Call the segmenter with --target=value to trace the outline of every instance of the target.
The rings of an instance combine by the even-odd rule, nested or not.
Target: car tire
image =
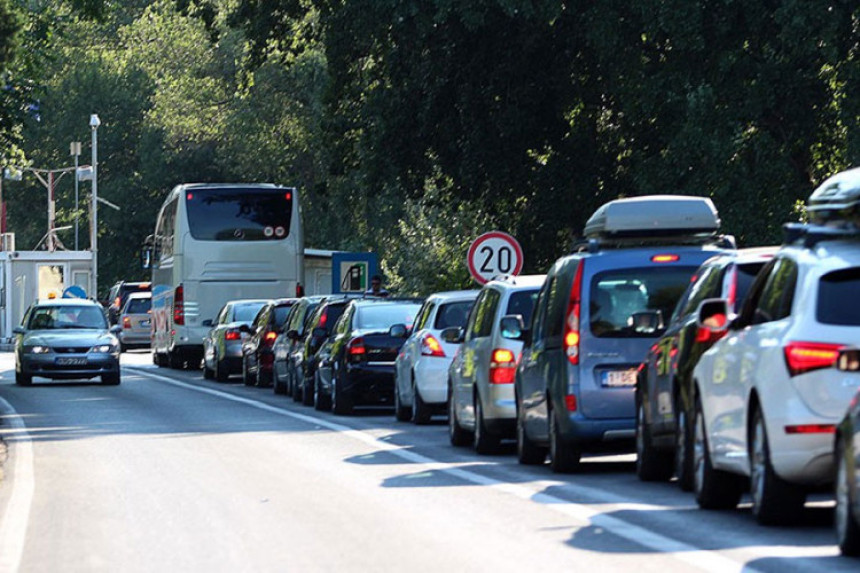
[[[318,372],[314,376],[314,389],[312,397],[312,403],[315,410],[320,411],[331,411],[332,407],[331,398],[328,394],[323,394]]]
[[[265,388],[272,386],[274,382],[273,373],[265,371],[259,363],[258,365],[255,383],[256,387]]]
[[[394,401],[395,417],[396,421],[409,422],[412,416],[412,411],[410,406],[403,405],[399,388],[399,382],[395,373]]]
[[[214,379],[215,376],[213,370],[209,368],[204,359],[203,366],[203,375],[204,379],[210,380]]]
[[[674,458],[674,473],[677,478],[679,487],[684,491],[688,492],[693,491],[694,485],[693,454],[693,432],[689,423],[687,413],[679,401],[676,405],[675,410],[676,420]]]
[[[272,384],[273,389],[273,393],[277,395],[287,395],[287,385],[280,382],[280,377],[273,373]]]
[[[229,377],[229,370],[226,363],[222,360],[218,359],[217,354],[215,358],[215,363],[214,376],[215,380],[223,383],[228,381]]]
[[[353,405],[351,400],[344,393],[337,378],[338,377],[333,377],[331,385],[331,403],[333,412],[338,415],[348,415],[353,413]]]
[[[16,372],[15,379],[16,385],[23,386],[32,386],[32,375],[24,374],[20,372]]]
[[[737,506],[743,493],[744,485],[743,480],[740,476],[714,468],[711,461],[703,412],[700,399],[696,398],[694,425],[695,430],[694,443],[694,492],[696,501],[700,508],[716,510],[733,508]]]
[[[462,428],[457,417],[456,408],[450,383],[449,382],[448,403],[448,426],[449,440],[452,446],[459,447],[467,446],[471,443],[472,439],[471,433]]]
[[[314,405],[315,395],[316,394],[315,390],[316,382],[315,384],[316,372],[310,384],[305,378],[302,387],[302,404],[306,406]]]
[[[257,380],[253,379],[247,369],[247,362],[243,357],[242,368],[242,374],[243,384],[246,386],[253,386]]]
[[[561,434],[555,413],[555,409],[551,409],[548,414],[549,420],[549,449],[550,467],[553,472],[558,473],[572,473],[578,471],[581,466],[581,449],[577,446],[565,440]]]
[[[183,369],[185,363],[184,359],[181,354],[177,351],[168,351],[167,356],[167,360],[168,364],[171,369]]]
[[[476,453],[483,455],[488,455],[497,453],[500,445],[500,439],[498,435],[492,433],[487,427],[480,396],[476,394],[474,402],[475,420],[475,429],[473,435],[473,442]]]
[[[419,425],[426,425],[431,421],[432,415],[432,410],[423,400],[417,387],[414,383],[414,377],[413,379],[413,398],[411,410],[411,417],[414,424]]]
[[[101,380],[102,384],[107,385],[119,385],[121,382],[121,377],[120,372],[109,374],[101,374]]]
[[[525,427],[522,410],[522,408],[518,403],[516,425],[517,453],[518,462],[523,465],[541,465],[545,462],[548,451],[546,447],[540,446],[528,437]]]
[[[128,348],[129,347],[121,342],[120,341],[119,348],[120,353],[125,353],[127,350]]]
[[[636,404],[636,432],[635,443],[637,456],[636,461],[636,473],[640,480],[646,482],[667,481],[671,478],[674,471],[674,456],[672,451],[660,451],[653,446],[649,427],[646,422],[643,402],[637,393]]]
[[[839,548],[842,556],[860,557],[860,521],[854,512],[855,496],[857,492],[852,490],[852,481],[848,466],[848,460],[844,440],[838,439],[836,450],[837,474],[835,488],[836,509],[835,514],[835,529]]]
[[[291,390],[290,394],[294,402],[302,402],[302,394],[303,380],[300,382],[298,378],[298,373],[294,371],[292,375],[293,381],[291,385]]]
[[[749,443],[750,477],[750,492],[752,500],[752,514],[761,525],[781,525],[795,523],[801,515],[806,498],[806,492],[802,487],[785,481],[778,476],[772,466],[766,427],[763,415],[760,408],[756,408],[753,414]]]

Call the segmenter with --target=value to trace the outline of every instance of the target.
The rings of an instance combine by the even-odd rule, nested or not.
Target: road
[[[833,507],[826,495],[809,502],[803,525],[768,529],[755,524],[747,507],[721,512],[698,511],[693,498],[670,484],[641,484],[633,473],[633,455],[591,457],[581,475],[556,476],[545,467],[518,466],[511,447],[506,454],[484,457],[448,444],[444,419],[425,427],[395,422],[391,411],[370,410],[348,418],[317,412],[264,389],[244,387],[237,378],[226,385],[204,380],[200,371],[177,371],[153,367],[148,352],[123,354],[123,385],[114,388],[87,383],[46,382],[32,387],[15,387],[13,355],[0,352],[0,434],[8,446],[0,490],[0,572],[151,571],[571,571],[858,571],[860,563],[839,557],[831,529]]]

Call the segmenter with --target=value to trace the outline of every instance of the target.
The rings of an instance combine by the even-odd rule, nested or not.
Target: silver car
[[[118,334],[121,352],[132,347],[149,348],[151,340],[151,292],[141,292],[129,294],[118,318],[118,324],[121,328]]]
[[[109,329],[107,316],[102,306],[93,301],[82,299],[55,299],[35,303],[26,312],[20,326],[14,328],[15,339],[16,385],[31,386],[34,376],[52,379],[89,379],[100,376],[103,384],[120,385],[119,342]]]
[[[227,302],[220,310],[214,323],[210,320],[203,321],[203,326],[208,325],[212,327],[203,340],[204,357],[203,361],[204,377],[208,379],[215,379],[220,382],[226,382],[231,374],[239,374],[242,370],[242,344],[248,335],[240,327],[250,325],[261,308],[269,301],[265,299],[241,299]]]

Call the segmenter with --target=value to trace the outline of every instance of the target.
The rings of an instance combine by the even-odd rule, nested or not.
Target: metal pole
[[[71,153],[75,158],[74,184],[75,198],[75,217],[74,221],[75,237],[75,251],[79,251],[79,182],[78,178],[79,158],[81,145],[80,142],[71,142]]]
[[[55,252],[54,233],[55,203],[54,190],[54,172],[49,170],[48,177],[48,231],[46,247],[49,252]]]
[[[91,296],[98,301],[98,285],[97,228],[98,224],[97,207],[97,175],[98,171],[97,154],[97,128],[101,124],[97,114],[92,114],[90,118],[90,125],[92,129],[92,177],[91,210],[92,214],[91,237],[92,263],[92,284],[93,286]]]

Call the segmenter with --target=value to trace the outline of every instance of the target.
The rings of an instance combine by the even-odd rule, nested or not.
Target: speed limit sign
[[[475,280],[482,284],[487,282],[497,275],[517,275],[521,272],[523,264],[523,255],[521,247],[515,238],[505,232],[493,231],[481,235],[472,243],[468,251],[467,262],[470,273]]]

